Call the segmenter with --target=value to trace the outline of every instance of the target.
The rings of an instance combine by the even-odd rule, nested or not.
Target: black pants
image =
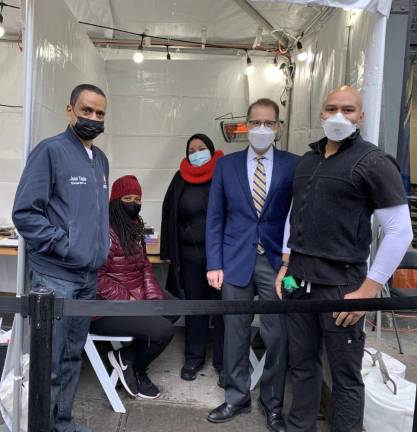
[[[181,248],[181,257],[180,282],[187,300],[221,300],[221,293],[208,285],[207,279],[206,260],[204,250],[200,253],[196,250],[193,251],[188,248]],[[185,345],[185,363],[189,365],[198,366],[205,362],[206,352],[209,330],[210,317],[206,315],[202,316],[185,316],[185,323],[186,340]],[[213,327],[213,367],[219,370],[223,370],[224,323],[222,315],[216,315],[212,317]]]
[[[224,364],[225,380],[225,402],[235,405],[245,404],[250,398],[250,387],[251,379],[249,367],[249,352],[250,348],[252,315],[224,315],[225,325]],[[281,314],[262,314],[260,318],[260,334],[266,347],[266,358],[264,368],[260,382],[260,397],[269,410],[280,413],[283,405],[285,382],[288,355],[287,350],[287,338],[286,317]],[[257,257],[254,273],[250,283],[244,287],[235,286],[227,283],[222,284],[222,300],[252,300],[257,293],[260,300],[278,300],[275,288],[276,273],[270,264],[267,257],[263,255]]]
[[[332,380],[332,409],[331,432],[358,432],[362,430],[364,404],[364,386],[361,374],[362,361],[365,339],[363,328],[364,318],[355,325],[344,328],[336,325],[332,313],[312,314],[288,313],[289,357],[293,390],[293,400],[287,423],[287,432],[316,432],[316,421],[319,409],[322,377],[322,367],[321,356],[323,340],[326,348]],[[306,285],[300,288],[290,295],[285,294],[286,299],[319,299],[328,300],[343,299],[344,295],[357,289],[360,285],[334,286],[311,284],[311,294],[306,293]],[[297,280],[299,286],[301,281]]]
[[[130,336],[134,337],[134,341],[123,349],[124,359],[133,364],[136,370],[140,371],[144,371],[148,366],[166,347],[173,338],[173,328],[172,323],[169,319],[158,316],[141,316],[133,317],[104,317],[92,321],[90,329],[90,332],[98,335],[113,336]]]

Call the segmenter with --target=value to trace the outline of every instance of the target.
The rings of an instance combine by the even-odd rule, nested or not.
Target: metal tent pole
[[[34,0],[25,0],[24,52],[24,127],[23,156],[22,160],[24,168],[30,150],[32,117],[32,82],[33,38]],[[14,368],[13,407],[12,432],[20,432],[20,423],[22,368],[21,362],[23,347],[23,318],[21,314],[16,314],[15,319],[15,341],[16,347],[15,351]],[[25,291],[25,267],[26,269],[25,244],[23,238],[19,237],[18,252],[17,280],[16,293],[19,298]]]

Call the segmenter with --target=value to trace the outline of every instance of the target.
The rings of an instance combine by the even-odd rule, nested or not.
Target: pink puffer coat
[[[163,299],[164,295],[156,279],[150,263],[147,256],[143,251],[142,247],[138,245],[133,255],[129,256],[125,256],[118,237],[112,229],[110,231],[111,245],[106,264],[101,267],[98,272],[98,284],[97,297],[108,300],[128,300],[132,297],[137,300],[154,300]]]

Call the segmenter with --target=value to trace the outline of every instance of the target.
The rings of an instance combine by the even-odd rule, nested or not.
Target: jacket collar
[[[76,146],[81,151],[84,156],[90,163],[92,162],[87,153],[86,149],[84,145],[80,140],[71,127],[68,125],[66,130],[65,130],[64,134],[68,139],[68,140]],[[94,144],[93,146],[92,144],[91,149],[93,153],[93,159],[95,162],[96,156],[96,150]]]
[[[345,150],[355,144],[362,141],[362,137],[361,139],[359,128],[350,136],[341,142],[341,144],[337,153],[338,153]],[[320,140],[309,145],[312,150],[317,153],[321,154],[321,155],[325,153],[325,147],[328,141],[327,137],[325,137]]]

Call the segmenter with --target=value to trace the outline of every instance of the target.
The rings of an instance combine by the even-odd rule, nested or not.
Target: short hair
[[[94,85],[90,84],[80,84],[73,89],[70,96],[70,105],[73,106],[75,105],[80,95],[83,91],[88,91],[93,92],[102,96],[106,99],[106,96],[104,92],[98,87]]]
[[[251,111],[253,107],[257,106],[272,107],[275,112],[277,122],[279,119],[279,108],[278,104],[274,101],[268,98],[261,98],[250,104],[250,105],[247,112],[247,120],[249,119]]]

